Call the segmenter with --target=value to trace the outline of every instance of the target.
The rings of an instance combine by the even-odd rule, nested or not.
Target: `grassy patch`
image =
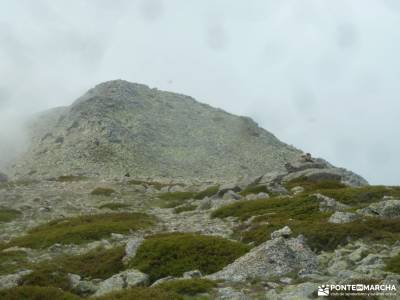
[[[167,291],[163,289],[159,288],[141,288],[137,287],[135,288],[127,289],[122,291],[113,293],[98,297],[92,298],[95,300],[153,300],[184,300],[183,297],[173,292]]]
[[[209,274],[219,270],[247,252],[249,247],[238,242],[233,242],[219,237],[182,233],[173,233],[153,236],[145,240],[138,250],[136,255],[130,263],[130,266],[134,267],[149,275],[152,281],[168,276],[181,276],[184,272],[197,269],[204,274]]]
[[[235,237],[246,243],[253,242],[259,244],[267,240],[272,232],[287,225],[293,230],[294,235],[303,234],[311,248],[318,251],[323,250],[333,250],[339,245],[346,244],[351,240],[361,239],[390,243],[395,242],[400,236],[400,220],[396,219],[390,219],[366,218],[347,224],[334,224],[328,223],[328,219],[331,213],[319,212],[319,201],[314,197],[303,194],[292,198],[274,198],[266,200],[242,201],[220,208],[213,212],[212,216],[222,218],[233,216],[245,221],[252,216],[256,216],[250,225],[244,223],[235,229]]]
[[[7,208],[3,207],[0,207],[0,223],[3,222],[10,222],[14,220],[20,216],[21,214],[21,212],[17,210]]]
[[[141,213],[105,213],[107,214],[89,215],[62,219],[53,221],[49,223],[39,226],[28,231],[26,235],[16,238],[5,246],[18,246],[38,249],[47,247],[56,243],[67,244],[81,244],[101,239],[108,236],[112,233],[125,233],[149,227],[155,223],[154,217]]]
[[[117,248],[107,249],[99,248],[82,255],[69,256],[59,257],[49,261],[45,261],[32,266],[33,272],[22,279],[22,285],[48,286],[58,287],[68,292],[71,288],[67,273],[77,274],[86,278],[96,278],[105,279],[119,272],[125,268],[121,261],[125,253],[125,252],[123,247],[115,247]]]
[[[128,181],[128,184],[135,185],[151,186],[152,187],[158,190],[160,190],[164,187],[170,187],[178,185],[179,186],[184,186],[183,184],[177,183],[172,184],[170,183],[163,183],[155,181],[148,181],[132,179]]]
[[[99,209],[106,209],[117,210],[130,207],[131,205],[123,203],[107,203],[100,206],[99,205]]]
[[[9,251],[5,252],[0,252],[0,275],[10,274],[16,272],[25,266],[27,262],[27,256],[25,252],[23,251]]]
[[[355,188],[349,187],[341,189],[331,189],[320,192],[327,196],[335,199],[345,204],[358,206],[359,207],[364,207],[374,202],[380,201],[384,196],[391,196],[400,198],[400,187],[371,186],[367,186]]]
[[[207,293],[209,292],[218,285],[214,282],[206,279],[188,279],[186,280],[173,280],[162,283],[157,287],[164,289],[168,291],[172,291],[178,294],[192,296],[202,293]]]
[[[180,206],[174,209],[174,212],[178,214],[182,212],[191,211],[195,210],[198,207],[195,205],[188,204],[186,205]]]
[[[398,254],[398,255],[391,258],[386,261],[386,266],[385,270],[391,272],[395,273],[400,274],[400,254]]]
[[[211,186],[204,190],[197,193],[192,197],[195,199],[200,200],[206,197],[210,197],[216,194],[219,190],[220,185],[214,185],[216,186]]]
[[[75,182],[82,181],[87,179],[87,177],[75,175],[67,175],[63,176],[59,176],[56,180],[56,181],[61,182]]]
[[[339,189],[347,187],[344,184],[337,180],[328,179],[318,180],[312,180],[305,177],[299,177],[285,183],[284,186],[289,190],[297,186],[302,186],[305,190],[306,191],[314,191],[324,189]]]
[[[96,187],[91,193],[91,195],[108,196],[110,196],[116,192],[115,190],[111,188],[101,187]]]
[[[51,287],[26,286],[21,286],[15,288],[4,290],[0,290],[0,299],[15,300],[56,300],[54,299],[61,300],[78,300],[82,298],[72,294],[63,291],[57,288]]]
[[[250,194],[257,194],[262,192],[265,193],[269,193],[269,192],[268,188],[264,185],[253,185],[246,187],[244,190],[239,193],[240,195],[245,196],[249,195]]]
[[[158,197],[161,201],[160,206],[163,208],[173,208],[183,204],[189,199],[194,198],[195,194],[196,193],[190,192],[170,192],[166,193],[161,193]]]

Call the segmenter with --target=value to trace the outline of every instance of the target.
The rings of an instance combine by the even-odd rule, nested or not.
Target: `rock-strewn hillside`
[[[230,179],[236,177],[238,173],[249,175],[259,175],[267,172],[284,170],[284,165],[300,153],[298,150],[279,141],[274,135],[259,127],[249,118],[236,116],[201,103],[188,96],[152,89],[144,85],[118,80],[103,83],[90,90],[70,106],[55,109],[42,113],[32,124],[32,145],[10,173],[18,177],[28,176],[43,177],[70,174],[79,174],[109,176],[121,176],[127,173],[143,176],[156,177],[185,177],[205,179],[214,178]]]

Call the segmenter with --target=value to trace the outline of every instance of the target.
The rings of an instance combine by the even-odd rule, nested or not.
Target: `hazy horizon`
[[[5,0],[0,5],[0,73],[3,79],[0,86],[0,164],[12,157],[25,141],[20,124],[32,113],[58,106],[69,105],[90,88],[101,82],[119,78],[161,89],[189,95],[200,101],[236,114],[250,116],[262,127],[271,132],[284,142],[360,174],[373,184],[399,184],[400,142],[395,140],[399,123],[400,102],[396,99],[400,91],[400,63],[397,57],[400,49],[399,28],[400,4],[396,1],[335,1],[323,2],[316,0],[255,1],[251,3],[224,1],[187,2],[182,0],[102,1],[17,1]]]

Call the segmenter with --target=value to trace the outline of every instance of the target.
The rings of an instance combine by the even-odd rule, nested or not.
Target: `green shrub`
[[[16,246],[34,248],[45,248],[56,243],[67,244],[81,244],[101,239],[108,236],[112,233],[125,233],[149,227],[155,223],[155,219],[147,214],[139,213],[105,213],[107,214],[90,215],[68,218],[52,221],[48,223],[29,230],[26,235],[16,238],[4,246]]]
[[[316,197],[302,194],[292,198],[273,198],[265,200],[241,201],[220,208],[213,212],[212,217],[216,217],[223,218],[231,216],[239,218],[243,222],[252,216],[256,216],[250,225],[243,223],[235,229],[235,237],[246,243],[252,242],[259,244],[269,239],[272,232],[287,225],[291,228],[295,235],[302,234],[306,237],[307,241],[311,248],[317,251],[326,250],[333,250],[339,245],[347,244],[350,240],[362,239],[387,243],[391,243],[400,237],[400,219],[392,219],[365,218],[346,224],[334,224],[328,223],[328,219],[331,213],[321,212],[319,209],[319,202]]]
[[[249,250],[248,246],[219,237],[200,235],[185,233],[174,233],[152,236],[145,240],[139,248],[136,255],[129,265],[136,268],[149,275],[152,281],[168,276],[181,276],[184,272],[197,269],[201,271],[204,275],[215,272],[221,269],[225,266],[244,254]]]
[[[123,208],[127,208],[131,206],[131,205],[123,203],[107,203],[100,206],[99,209],[105,209],[118,210]]]
[[[400,274],[400,254],[397,255],[391,258],[386,261],[386,265],[385,270],[391,272],[395,273]]]
[[[125,290],[118,292],[111,293],[103,296],[92,298],[95,300],[184,300],[184,298],[176,293],[167,291],[163,289],[157,288],[143,288],[137,287],[135,288],[125,289]]]
[[[246,187],[242,192],[241,190],[240,195],[245,196],[249,195],[250,194],[257,194],[262,192],[265,193],[270,193],[268,189],[265,185],[253,185]]]
[[[0,275],[2,275],[14,273],[25,266],[26,266],[27,260],[27,254],[23,251],[9,251],[5,252],[0,252]]]
[[[379,201],[385,196],[400,197],[400,187],[371,186],[367,186],[363,187],[349,187],[341,189],[330,189],[321,192],[327,196],[335,199],[343,203],[350,205],[355,205],[359,207],[367,206],[372,203]]]
[[[192,296],[203,293],[209,293],[213,288],[217,286],[215,282],[205,279],[187,279],[185,280],[173,280],[162,283],[157,287],[164,289],[168,291],[172,291],[178,294]]]
[[[195,194],[193,198],[198,200],[202,199],[206,197],[210,197],[216,194],[219,190],[220,185],[214,185],[216,186],[211,186],[206,189]]]
[[[166,193],[162,193],[157,197],[162,201],[160,206],[163,208],[173,208],[183,204],[189,199],[193,198],[195,194],[196,193],[190,192],[170,192]]]
[[[189,204],[187,205],[180,206],[174,209],[174,212],[178,214],[182,212],[191,211],[195,210],[197,207],[198,206],[194,205]]]
[[[91,195],[109,196],[116,192],[115,191],[115,190],[111,188],[100,187],[96,187],[91,193]]]
[[[51,287],[27,286],[21,286],[10,289],[4,290],[0,290],[0,299],[9,300],[77,300],[81,299],[81,298],[72,294],[63,291],[57,288]]]
[[[17,210],[7,208],[3,207],[0,207],[0,223],[3,222],[10,222],[17,218],[21,215],[21,212]]]
[[[338,180],[329,179],[315,180],[304,177],[300,177],[289,181],[284,184],[285,187],[290,190],[294,187],[298,186],[302,186],[306,191],[314,191],[324,189],[339,189],[344,188],[347,186]]]
[[[62,176],[59,176],[56,180],[56,181],[61,182],[73,182],[82,181],[87,179],[87,177],[74,175],[66,175]]]
[[[123,247],[118,247],[110,249],[98,248],[85,254],[79,255],[70,255],[56,258],[52,260],[42,262],[31,266],[33,272],[25,276],[22,280],[22,285],[49,286],[57,287],[67,291],[71,290],[70,284],[67,273],[77,274],[84,277],[105,279],[119,272],[125,268],[122,261],[125,252]]]

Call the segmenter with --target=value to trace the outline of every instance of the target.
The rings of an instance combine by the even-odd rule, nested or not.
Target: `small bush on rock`
[[[219,270],[247,252],[249,247],[238,242],[234,242],[220,237],[183,233],[175,233],[171,234],[157,235],[147,238],[139,248],[136,255],[130,263],[130,266],[134,267],[149,275],[151,280],[154,281],[160,278],[168,276],[181,276],[184,272],[196,269],[200,270],[204,274],[209,274]]]

